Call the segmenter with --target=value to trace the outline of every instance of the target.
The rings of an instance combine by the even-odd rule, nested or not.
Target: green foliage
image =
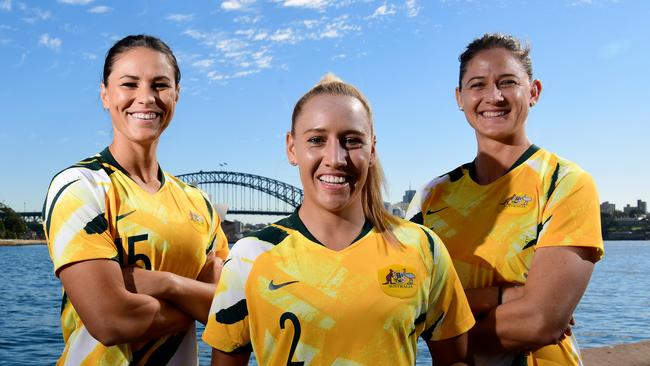
[[[17,213],[12,209],[4,204],[0,202],[0,238],[7,238],[11,239],[20,238],[27,230],[27,226],[22,216]]]

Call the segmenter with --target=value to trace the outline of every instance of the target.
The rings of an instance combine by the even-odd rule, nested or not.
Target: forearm
[[[478,320],[470,332],[469,342],[471,351],[482,354],[494,354],[515,351],[522,351],[534,349],[556,342],[561,336],[570,319],[567,319],[563,326],[553,327],[552,321],[546,319],[542,311],[531,304],[527,304],[525,299],[520,299],[498,306],[489,311],[485,316]]]
[[[226,353],[214,348],[212,350],[211,366],[243,366],[247,365],[250,357],[250,352],[234,353]]]
[[[173,280],[175,284],[172,289],[164,298],[194,319],[204,324],[206,324],[214,294],[216,285],[211,283],[206,283],[179,276],[174,276]]]
[[[438,366],[463,366],[474,365],[472,356],[468,351],[468,339],[467,332],[458,336],[438,341],[428,341],[426,342],[435,365]]]
[[[494,308],[499,305],[500,290],[499,287],[493,286],[489,287],[472,289],[466,289],[465,292],[467,299],[473,314],[477,318],[483,317],[485,315]]]
[[[129,268],[123,270],[125,281],[129,290],[141,294],[145,294],[168,302],[173,305],[188,316],[205,324],[207,320],[210,306],[214,295],[215,285],[211,283],[207,283],[184,277],[169,272],[159,271],[149,271],[138,268]]]

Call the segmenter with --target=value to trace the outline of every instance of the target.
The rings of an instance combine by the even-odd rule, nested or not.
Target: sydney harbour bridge
[[[228,171],[200,171],[175,176],[189,184],[196,186],[206,192],[213,204],[228,206],[227,214],[264,215],[279,215],[283,216],[291,214],[302,201],[303,197],[303,191],[297,187],[275,179],[252,174]],[[21,215],[28,221],[42,221],[41,212],[22,212]]]
[[[177,177],[187,183],[196,186],[206,192],[213,203],[227,205],[229,214],[266,215],[289,215],[302,202],[303,192],[300,188],[271,178],[245,173],[225,171],[214,171],[208,172],[198,171],[200,172],[178,175]]]

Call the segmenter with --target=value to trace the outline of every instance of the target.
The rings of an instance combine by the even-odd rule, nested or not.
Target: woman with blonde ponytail
[[[304,202],[293,214],[237,242],[225,264],[214,298],[203,339],[213,347],[213,365],[245,365],[253,349],[260,365],[329,365],[336,364],[411,365],[415,364],[417,337],[423,336],[437,365],[464,365],[468,361],[466,332],[473,326],[474,320],[446,250],[436,235],[428,229],[390,215],[384,207],[381,192],[384,177],[376,154],[376,142],[370,105],[360,90],[328,73],[320,82],[299,99],[293,111],[291,131],[286,136],[288,162],[298,167],[304,191]]]

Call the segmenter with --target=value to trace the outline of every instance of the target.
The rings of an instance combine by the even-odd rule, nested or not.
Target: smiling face
[[[501,48],[494,48],[478,52],[468,63],[466,71],[461,82],[462,89],[456,89],[457,104],[462,108],[469,123],[475,131],[478,141],[493,140],[509,144],[515,144],[527,141],[525,126],[529,108],[537,102],[541,89],[541,83],[537,80],[531,81],[520,61],[508,50]]]
[[[167,56],[160,52],[148,48],[138,47],[117,55],[110,74],[107,80],[107,85],[101,84],[101,97],[104,108],[108,110],[112,120],[115,142],[123,143],[150,144],[156,142],[172,119],[179,93],[179,89],[175,83],[175,76],[174,69]]]
[[[304,192],[303,209],[320,209],[335,213],[350,209],[362,211],[362,191],[367,179],[369,168],[374,162],[374,140],[368,115],[362,103],[354,97],[336,95],[322,94],[313,97],[305,103],[295,122],[293,134],[287,133],[287,152],[290,161],[297,163]]]

